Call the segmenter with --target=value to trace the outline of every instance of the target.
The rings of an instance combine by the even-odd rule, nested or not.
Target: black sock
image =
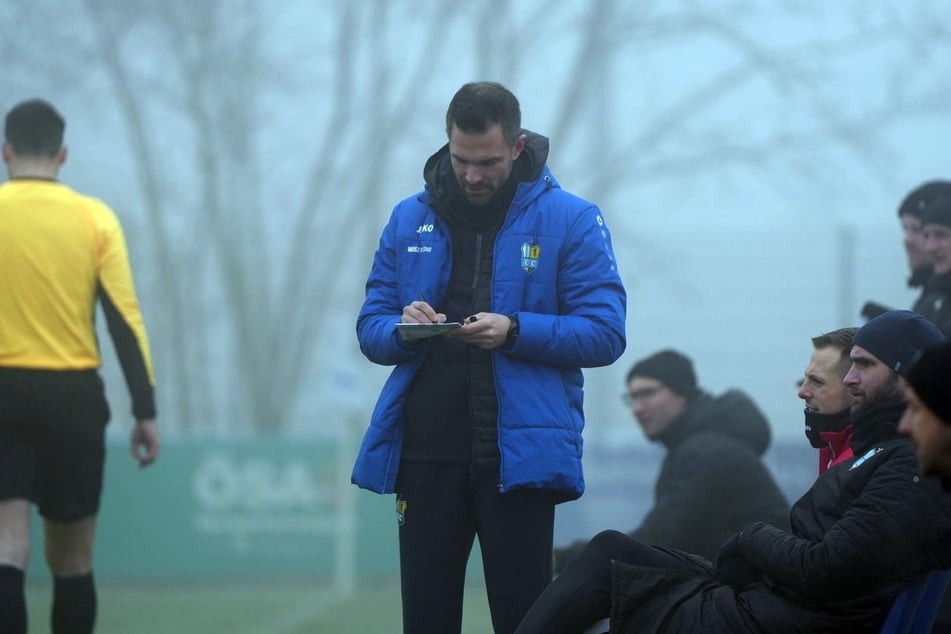
[[[14,634],[25,634],[27,630],[27,615],[24,592],[24,572],[18,568],[10,565],[0,565],[0,632]]]
[[[92,634],[95,623],[97,604],[95,587],[92,572],[86,575],[66,577],[54,577],[53,598],[51,616],[51,629],[54,634]]]

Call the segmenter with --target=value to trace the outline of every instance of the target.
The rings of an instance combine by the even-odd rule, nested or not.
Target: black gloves
[[[740,549],[744,534],[742,530],[728,540],[720,547],[717,557],[716,566],[718,579],[723,583],[738,589],[742,588],[758,580],[760,576],[759,570],[744,558]]]

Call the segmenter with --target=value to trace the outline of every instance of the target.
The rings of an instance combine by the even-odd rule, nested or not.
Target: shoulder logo
[[[879,452],[883,451],[883,447],[877,447],[870,450],[865,454],[859,458],[853,463],[849,469],[851,471],[857,468],[869,459],[875,456]]]
[[[521,267],[525,272],[530,273],[534,272],[537,269],[540,257],[540,245],[536,244],[523,243],[520,248],[521,254]]]

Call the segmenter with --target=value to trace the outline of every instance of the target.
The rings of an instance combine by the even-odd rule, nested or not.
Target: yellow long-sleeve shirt
[[[100,301],[132,398],[134,415],[139,419],[154,417],[154,379],[146,331],[135,291],[123,230],[113,211],[100,200],[85,196],[58,182],[38,179],[16,179],[0,185],[0,367],[57,370],[78,370],[99,368],[101,361],[94,323],[96,299]]]

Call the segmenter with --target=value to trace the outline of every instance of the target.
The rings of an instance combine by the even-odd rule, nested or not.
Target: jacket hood
[[[523,181],[532,181],[539,177],[547,160],[549,152],[549,139],[542,135],[523,129],[522,133],[527,135],[525,146],[516,162]],[[428,158],[424,166],[423,173],[426,189],[435,195],[444,187],[444,178],[453,178],[448,142]]]
[[[748,446],[761,456],[766,451],[771,441],[771,429],[765,416],[749,396],[740,390],[732,389],[718,396],[703,392],[689,404],[686,411],[672,423],[668,429],[656,438],[670,449],[689,436],[699,433],[717,433],[731,438]]]

